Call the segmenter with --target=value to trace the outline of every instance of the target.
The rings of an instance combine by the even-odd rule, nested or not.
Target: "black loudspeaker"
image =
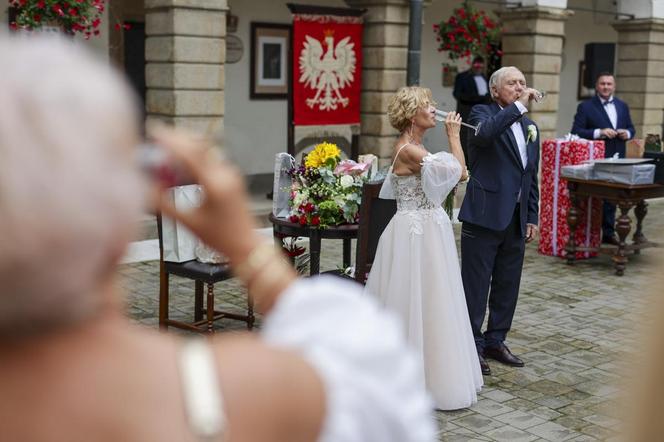
[[[594,88],[597,77],[601,72],[607,71],[613,73],[615,54],[615,43],[587,43],[585,46],[584,56],[585,70],[585,74],[583,80],[584,87],[589,88]]]

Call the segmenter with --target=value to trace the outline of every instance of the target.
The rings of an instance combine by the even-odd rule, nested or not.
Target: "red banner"
[[[293,124],[301,125],[358,124],[360,120],[361,65],[362,57],[362,19],[358,17],[298,14],[293,17]]]

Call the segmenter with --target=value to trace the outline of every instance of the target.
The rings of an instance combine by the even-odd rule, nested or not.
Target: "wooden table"
[[[638,254],[642,248],[659,246],[657,244],[648,240],[643,233],[642,228],[643,220],[647,213],[647,206],[646,199],[664,197],[664,186],[659,184],[635,185],[622,184],[596,180],[588,180],[572,178],[565,178],[568,182],[571,204],[567,217],[570,233],[566,249],[567,264],[573,264],[576,258],[576,251],[607,252],[612,254],[615,267],[615,273],[619,276],[623,276],[628,259],[626,255],[629,251]],[[596,197],[616,204],[620,212],[616,220],[616,231],[619,237],[619,243],[617,247],[602,248],[580,247],[575,244],[575,232],[578,222],[579,202],[586,197]],[[636,220],[636,229],[633,235],[631,245],[626,242],[632,227],[632,222],[628,214],[633,207]]]
[[[343,240],[343,263],[344,269],[351,265],[351,239],[357,239],[358,228],[358,224],[351,224],[321,228],[306,226],[291,222],[285,219],[277,218],[271,213],[268,220],[273,224],[273,233],[275,242],[280,246],[282,245],[282,238],[286,236],[299,237],[308,237],[310,242],[310,275],[317,275],[320,271],[320,252],[322,239],[339,239]]]

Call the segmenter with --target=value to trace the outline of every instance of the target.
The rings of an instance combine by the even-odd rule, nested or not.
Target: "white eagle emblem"
[[[333,31],[325,31],[325,41],[328,50],[324,52],[321,42],[308,35],[305,36],[304,46],[299,57],[300,76],[299,82],[316,90],[315,97],[306,99],[306,104],[312,109],[317,105],[321,111],[337,110],[339,102],[344,108],[348,105],[349,99],[342,96],[340,90],[353,82],[356,65],[356,56],[354,50],[354,43],[350,43],[350,35],[344,38],[334,47]]]

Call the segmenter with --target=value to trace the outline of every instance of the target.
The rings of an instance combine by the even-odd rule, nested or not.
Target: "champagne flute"
[[[435,109],[435,117],[434,115],[435,120],[440,121],[444,121],[449,112],[437,109]],[[474,130],[474,133],[476,136],[479,130],[480,124],[476,126],[466,123],[462,121],[460,124]]]
[[[547,95],[546,91],[539,90],[537,89],[533,89],[534,93],[534,101],[537,103],[541,103],[545,101],[547,97]]]

